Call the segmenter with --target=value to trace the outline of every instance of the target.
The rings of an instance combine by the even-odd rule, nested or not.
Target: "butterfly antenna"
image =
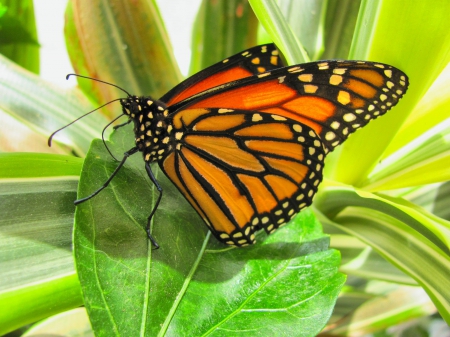
[[[117,85],[104,81],[94,78],[77,74],[75,74],[71,73],[73,74],[69,74],[66,76],[66,80],[68,80],[70,76],[74,76],[82,78],[88,79],[102,83],[115,87],[127,94],[128,98],[129,97],[133,96],[125,90]]]
[[[57,130],[51,134],[48,140],[48,146],[51,147],[52,139],[53,138],[55,134],[73,124],[79,120],[92,113],[96,111],[113,102],[121,100],[122,99],[116,99],[106,103],[99,107],[77,118],[68,124]]]
[[[119,162],[119,161],[112,153],[108,147],[105,140],[104,135],[105,132],[107,128],[117,120],[126,114],[122,114],[120,115],[110,122],[105,126],[102,132],[102,140],[104,144],[105,147],[111,156],[115,161]]]

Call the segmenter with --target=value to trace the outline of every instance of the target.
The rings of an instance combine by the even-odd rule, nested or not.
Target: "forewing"
[[[219,108],[241,109],[283,116],[309,126],[318,134],[325,145],[327,152],[332,150],[346,139],[351,133],[364,126],[371,120],[386,113],[389,109],[397,103],[407,89],[408,83],[407,76],[401,71],[391,66],[377,63],[358,61],[321,61],[276,69],[269,72],[243,79],[216,87],[189,98],[169,108],[171,113],[181,109]]]
[[[160,160],[160,166],[204,220],[218,240],[230,245],[244,246],[255,242],[255,230],[264,229],[270,233],[287,222],[303,208],[311,204],[313,197],[322,178],[324,147],[317,134],[311,128],[296,121],[278,115],[247,111],[224,109],[189,109],[177,112],[173,117],[174,150]]]
[[[176,86],[162,97],[159,99],[169,105],[174,104],[189,97],[216,86],[254,75],[263,73],[283,66],[277,49],[274,44],[266,44],[249,49],[228,58],[197,73],[187,79]]]

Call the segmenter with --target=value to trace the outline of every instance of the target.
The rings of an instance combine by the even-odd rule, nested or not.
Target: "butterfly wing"
[[[249,49],[228,58],[195,74],[179,84],[159,99],[168,105],[172,105],[189,97],[216,86],[254,75],[266,72],[283,66],[277,49],[274,44],[266,44]]]
[[[256,111],[280,116],[297,121],[310,127],[318,134],[326,147],[326,152],[331,151],[345,140],[352,133],[365,125],[371,120],[386,113],[391,107],[395,105],[405,92],[408,85],[407,76],[401,71],[386,64],[358,61],[320,61],[276,69],[265,73],[217,86],[185,99],[169,107],[171,114],[181,109],[219,108]]]
[[[229,245],[244,246],[255,242],[255,230],[264,229],[270,233],[287,222],[303,208],[311,204],[314,195],[321,180],[324,156],[324,147],[314,130],[293,120],[280,116],[249,111],[222,109],[188,109],[177,112],[172,119],[173,132],[176,143],[173,150],[159,160],[160,167],[202,217],[218,240]]]
[[[359,61],[322,61],[281,68],[277,68],[280,61],[272,44],[260,47],[256,47],[215,65],[186,80],[163,97],[162,101],[168,103],[166,124],[170,125],[171,136],[164,139],[168,150],[159,150],[158,164],[204,220],[218,240],[230,245],[244,246],[255,242],[255,230],[264,229],[269,233],[285,223],[303,208],[310,204],[321,180],[324,156],[344,141],[353,132],[384,113],[397,103],[407,89],[408,80],[405,74],[396,68],[384,64]],[[264,65],[258,68],[263,53]],[[271,55],[276,57],[271,64]]]

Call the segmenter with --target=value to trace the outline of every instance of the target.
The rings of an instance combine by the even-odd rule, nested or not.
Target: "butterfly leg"
[[[127,125],[131,123],[132,119],[129,119],[128,121],[118,125],[114,126],[113,129],[115,130],[119,129],[119,128]],[[119,116],[120,117],[123,115]]]
[[[125,115],[123,114],[121,115],[120,115],[107,124],[102,131],[102,140],[105,147],[111,156],[115,161],[119,162],[119,160],[113,155],[108,146],[105,140],[105,139],[104,135],[106,130],[110,125],[123,116]],[[131,120],[130,118],[127,122],[114,127],[112,128],[115,130],[119,127],[123,126],[131,122]]]
[[[100,188],[90,195],[86,197],[81,199],[75,200],[74,205],[78,205],[92,198],[102,191],[103,189],[107,187],[114,177],[122,167],[126,161],[129,157],[139,151],[138,150],[138,149],[139,148],[135,147],[124,153],[124,156],[114,171],[108,179]]]
[[[149,239],[152,243],[155,248],[156,249],[160,248],[158,244],[151,234],[150,231],[151,220],[157,209],[161,200],[163,191],[157,180],[154,175],[148,162],[145,162],[145,167],[148,175],[151,181],[152,181],[159,193],[159,195],[155,205],[154,206],[148,218],[147,227],[146,229],[147,235]]]

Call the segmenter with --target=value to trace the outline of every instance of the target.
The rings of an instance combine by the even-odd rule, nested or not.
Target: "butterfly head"
[[[146,99],[151,103],[146,102],[144,97],[140,97],[132,95],[126,98],[120,100],[122,107],[123,113],[131,119],[138,119],[142,116],[145,111],[143,110],[148,110],[151,105],[153,105],[153,100],[149,97]]]

